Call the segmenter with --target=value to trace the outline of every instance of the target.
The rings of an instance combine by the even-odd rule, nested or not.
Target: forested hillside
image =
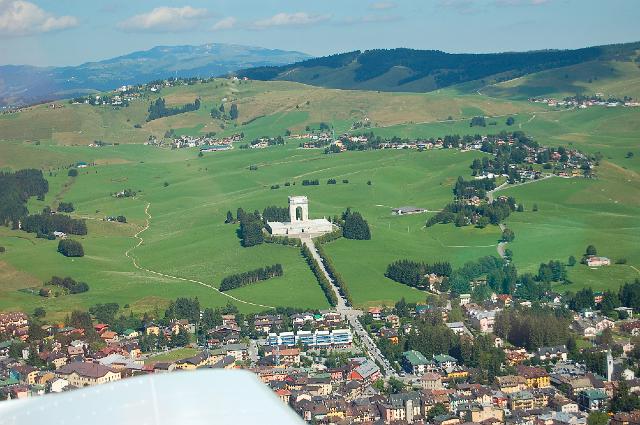
[[[482,54],[453,54],[435,50],[423,50],[401,49],[356,51],[307,60],[289,65],[260,67],[240,71],[237,75],[262,80],[287,80],[334,88],[421,92],[477,80],[487,79],[486,83],[494,83],[537,72],[594,61],[634,61],[637,57],[637,53],[640,43],[623,44],[582,48],[574,50],[552,50]]]

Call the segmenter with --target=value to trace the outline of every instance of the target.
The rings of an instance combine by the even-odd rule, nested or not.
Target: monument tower
[[[309,202],[307,196],[289,196],[289,212],[290,222],[267,222],[267,228],[272,235],[283,236],[299,236],[308,234],[312,236],[316,236],[334,231],[334,225],[325,218],[319,219],[309,219]]]

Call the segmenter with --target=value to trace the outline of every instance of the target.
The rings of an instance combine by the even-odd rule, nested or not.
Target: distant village
[[[241,141],[245,135],[242,134],[235,134],[230,136],[221,138],[217,138],[213,135],[193,136],[184,135],[168,139],[159,139],[151,135],[149,138],[144,144],[149,146],[162,147],[168,147],[171,149],[178,149],[199,147],[201,152],[209,152],[233,149],[233,143]]]
[[[541,97],[530,98],[529,101],[535,103],[542,103],[552,107],[576,107],[580,109],[585,109],[598,106],[601,107],[613,108],[620,107],[640,107],[640,102],[626,96],[621,99],[613,97],[605,98],[604,94],[600,93],[596,93],[594,96],[579,96],[567,97],[561,100],[553,98]]]

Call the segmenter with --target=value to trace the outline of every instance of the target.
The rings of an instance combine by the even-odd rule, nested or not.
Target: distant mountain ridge
[[[260,80],[285,80],[332,88],[389,91],[424,92],[463,83],[487,79],[491,82],[498,82],[541,71],[593,61],[616,60],[637,60],[640,42],[631,43],[589,47],[571,50],[550,50],[478,54],[453,54],[435,50],[416,50],[403,48],[384,50],[380,49],[363,51],[356,51],[309,59],[288,65],[255,67],[238,71],[237,75]]]
[[[124,84],[136,84],[176,76],[180,77],[215,76],[224,75],[242,68],[282,65],[310,58],[307,54],[299,52],[228,44],[213,43],[197,46],[160,46],[144,51],[138,51],[125,55],[101,61],[85,63],[77,66],[59,67],[41,67],[22,65],[10,65],[0,66],[0,106],[29,104],[87,93],[112,89]]]

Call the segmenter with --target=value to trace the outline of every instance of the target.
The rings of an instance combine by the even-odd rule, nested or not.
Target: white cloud
[[[399,16],[395,15],[386,15],[368,14],[363,16],[357,17],[351,17],[345,18],[342,22],[346,24],[362,24],[375,23],[394,22],[403,19]]]
[[[460,13],[467,14],[474,14],[486,11],[490,8],[509,6],[537,6],[546,5],[552,3],[552,0],[439,0],[438,6],[444,8],[448,8],[456,10]]]
[[[220,20],[214,24],[212,28],[214,31],[225,30],[231,29],[235,27],[237,20],[235,17],[227,17]]]
[[[77,26],[78,22],[77,18],[70,16],[56,16],[42,9],[38,6],[30,2],[22,0],[0,0],[0,34],[10,36],[23,36],[38,33],[48,32],[61,30]]]
[[[370,4],[369,8],[371,9],[378,10],[384,10],[394,8],[397,6],[396,3],[389,1],[380,1]]]
[[[174,32],[187,30],[197,25],[197,21],[209,16],[209,12],[205,9],[186,6],[180,8],[163,6],[155,8],[149,12],[133,16],[122,22],[118,25],[121,29],[129,31],[147,31]]]
[[[304,12],[299,12],[295,13],[279,13],[269,18],[256,21],[252,24],[254,29],[264,29],[272,27],[297,26],[310,25],[326,21],[330,19],[332,15],[324,14],[311,14]]]

